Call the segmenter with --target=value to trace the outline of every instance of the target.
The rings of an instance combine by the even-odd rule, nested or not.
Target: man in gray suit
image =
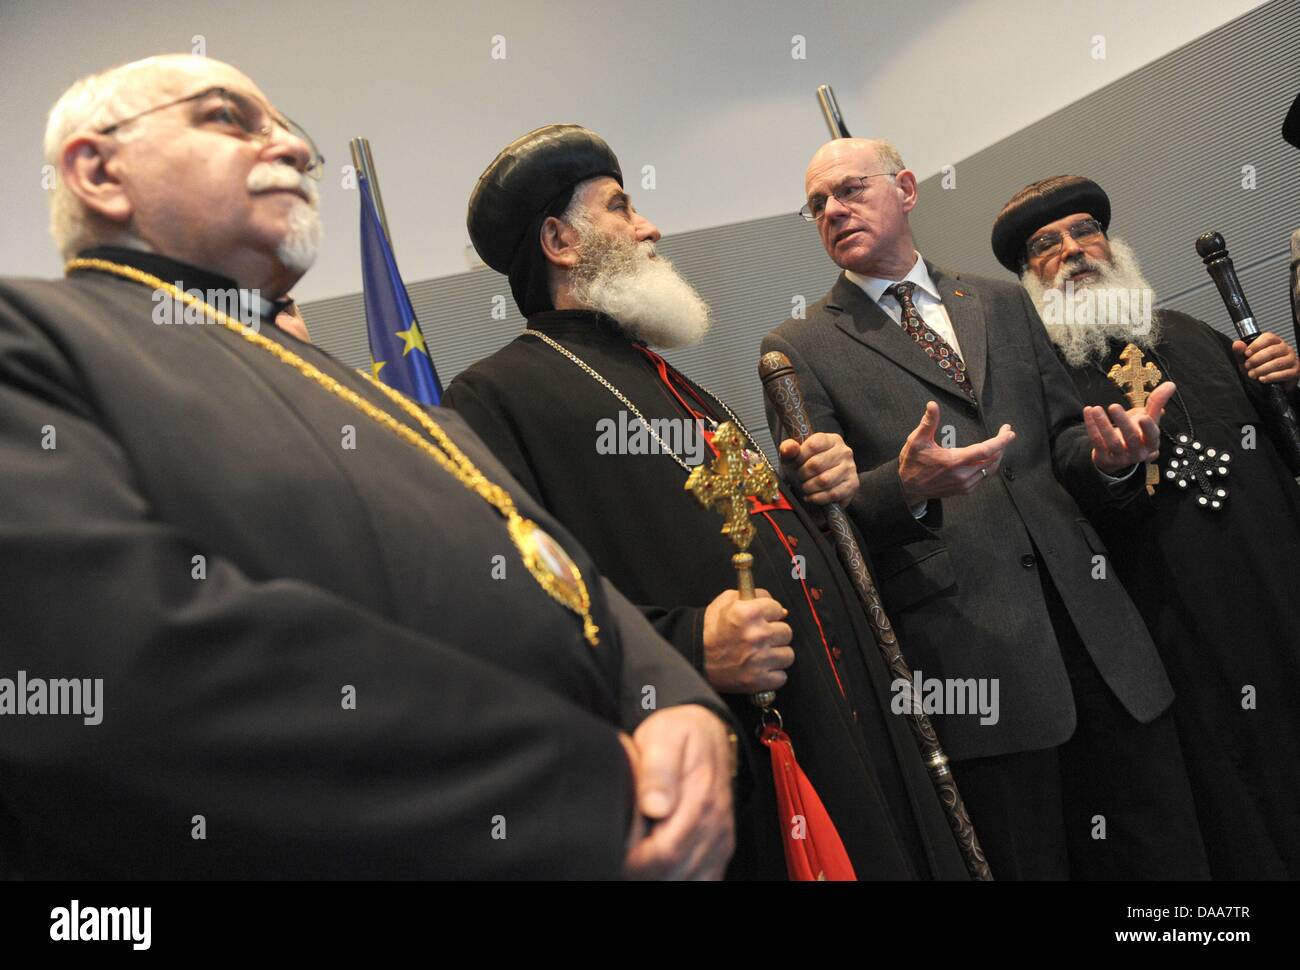
[[[997,878],[1205,878],[1206,863],[1181,754],[1169,715],[1173,692],[1142,620],[1111,570],[1101,541],[1080,510],[1127,504],[1143,485],[1133,470],[1158,452],[1160,416],[1173,385],[1155,390],[1144,409],[1084,408],[1023,291],[1011,284],[943,271],[919,257],[907,218],[917,201],[916,179],[890,144],[881,141],[839,139],[820,148],[807,169],[805,218],[816,224],[829,257],[845,271],[805,318],[788,320],[763,340],[763,352],[782,351],[793,361],[816,430],[841,433],[855,454],[861,487],[847,509],[869,541],[886,606],[936,724]],[[972,683],[981,696],[999,698],[994,717],[968,712]],[[784,459],[798,453],[788,439],[779,448]],[[785,438],[770,411],[774,440]]]

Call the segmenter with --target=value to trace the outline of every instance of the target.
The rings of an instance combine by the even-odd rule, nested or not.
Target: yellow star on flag
[[[380,371],[387,361],[373,361],[371,366],[372,376],[378,380]]]
[[[410,352],[417,349],[427,355],[427,350],[425,346],[423,337],[416,324],[412,322],[412,326],[406,330],[396,332],[396,335],[403,338],[405,342],[403,350],[403,356],[405,356]]]

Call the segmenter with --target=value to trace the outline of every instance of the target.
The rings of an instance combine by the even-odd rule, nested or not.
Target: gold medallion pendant
[[[578,567],[558,542],[534,522],[516,514],[508,519],[508,531],[519,552],[526,567],[536,580],[548,594],[584,619],[584,633],[592,644],[597,629],[589,617],[589,596]]]

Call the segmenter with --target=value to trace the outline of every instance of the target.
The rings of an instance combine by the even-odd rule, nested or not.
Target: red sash
[[[788,874],[792,881],[856,881],[856,874],[836,828],[810,781],[798,765],[789,737],[779,727],[768,725],[763,728],[760,738],[770,751],[778,810]]]

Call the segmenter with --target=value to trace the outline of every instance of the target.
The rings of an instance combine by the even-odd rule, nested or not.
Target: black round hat
[[[1080,176],[1064,175],[1040,180],[1023,188],[1005,204],[994,223],[991,242],[994,253],[1001,264],[1013,273],[1020,274],[1024,261],[1025,245],[1033,233],[1043,226],[1073,213],[1086,212],[1094,217],[1104,230],[1108,228],[1111,216],[1109,198],[1096,182]]]
[[[559,216],[569,205],[575,186],[588,179],[607,174],[622,184],[621,170],[616,156],[602,138],[576,123],[544,126],[519,137],[504,148],[480,176],[468,202],[467,226],[473,247],[488,266],[508,275],[516,302],[524,316],[551,309],[546,262],[539,243],[541,224],[551,215]]]

